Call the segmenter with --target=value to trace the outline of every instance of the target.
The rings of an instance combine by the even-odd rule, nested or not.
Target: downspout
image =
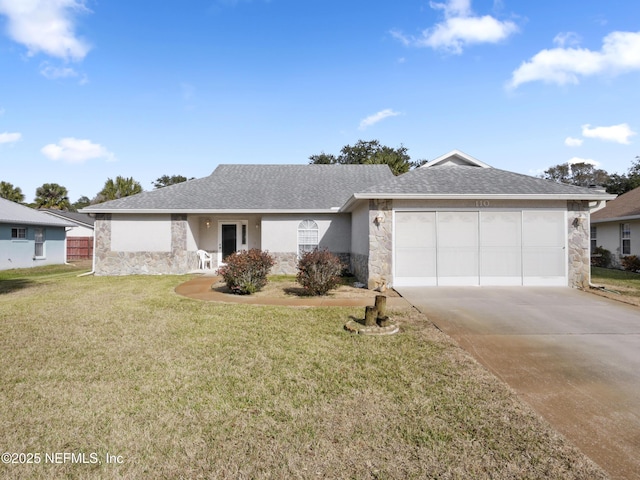
[[[592,206],[590,201],[589,206],[589,231],[590,233],[591,221],[591,212],[595,209],[599,209],[603,202],[603,200],[598,200],[596,204]],[[599,290],[608,291],[607,289],[602,286],[600,286],[596,285],[591,282],[591,270],[589,273],[589,277],[588,286],[591,288]],[[611,292],[614,293],[619,293],[617,292]]]
[[[71,230],[71,227],[65,227],[65,231],[64,250],[64,265],[71,265],[68,261],[68,252],[67,247],[68,249],[67,236],[67,232]]]
[[[93,275],[95,274],[96,244],[96,235],[95,226],[94,224],[93,235],[93,243],[92,264],[92,269],[90,272],[86,272],[82,274],[80,274],[76,277],[82,277],[86,276]]]

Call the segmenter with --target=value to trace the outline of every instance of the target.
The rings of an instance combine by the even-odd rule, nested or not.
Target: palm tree
[[[24,202],[25,197],[20,188],[19,187],[15,187],[10,182],[0,181],[0,197],[13,202],[20,203]]]
[[[70,206],[67,189],[64,187],[55,183],[46,183],[36,189],[36,193],[35,204],[37,208],[48,208],[62,210],[68,210]]]
[[[105,183],[103,188],[92,202],[93,203],[99,203],[111,200],[113,200],[129,196],[143,192],[142,185],[131,177],[126,178],[118,175],[115,180],[109,178]]]

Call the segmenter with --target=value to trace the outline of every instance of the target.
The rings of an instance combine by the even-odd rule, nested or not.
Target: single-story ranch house
[[[591,240],[592,249],[597,246],[602,247],[611,252],[613,266],[620,266],[622,257],[633,255],[640,257],[640,210],[640,187],[623,194],[607,204],[604,208],[592,213]]]
[[[494,168],[460,151],[453,151],[396,178],[385,165],[219,165],[210,176],[85,208],[83,212],[95,214],[95,274],[104,275],[185,273],[198,268],[197,250],[205,250],[213,254],[214,264],[220,265],[226,256],[238,250],[256,248],[269,251],[277,260],[273,273],[295,273],[297,255],[306,250],[324,247],[342,257],[356,277],[370,288],[415,285],[520,285],[587,286],[590,275],[590,210],[615,197],[596,190],[561,184]]]
[[[70,222],[57,218],[0,197],[0,270],[4,270],[16,268],[27,268],[55,264],[63,264],[67,261],[66,252],[66,229],[74,226]]]

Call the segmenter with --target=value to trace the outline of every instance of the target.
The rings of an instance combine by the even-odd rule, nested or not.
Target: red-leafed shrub
[[[255,293],[265,286],[267,282],[267,276],[271,268],[274,264],[274,259],[268,252],[257,249],[250,249],[252,250],[237,252],[225,258],[226,264],[218,269],[218,273],[222,276],[228,288],[234,293],[243,295]]]
[[[612,260],[611,252],[600,246],[598,246],[593,250],[591,257],[591,265],[593,266],[605,268],[611,268]]]
[[[628,255],[630,256],[625,256],[621,258],[621,262],[623,269],[628,271],[635,272],[640,272],[640,258],[634,255]]]
[[[338,285],[343,266],[339,258],[335,255],[326,250],[314,250],[309,252],[305,252],[299,260],[298,265],[297,281],[310,295],[324,295],[330,290],[334,288]]]

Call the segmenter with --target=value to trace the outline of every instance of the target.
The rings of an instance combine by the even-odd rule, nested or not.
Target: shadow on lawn
[[[8,279],[6,280],[0,280],[0,295],[10,293],[27,288],[33,286],[35,282],[31,280],[27,279]]]

